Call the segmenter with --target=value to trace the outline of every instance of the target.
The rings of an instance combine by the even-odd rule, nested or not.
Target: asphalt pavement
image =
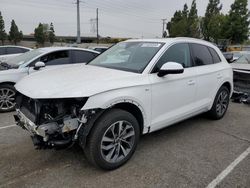
[[[103,171],[88,164],[80,147],[76,146],[70,149],[64,150],[35,150],[28,133],[20,128],[12,125],[14,124],[12,113],[0,114],[0,187],[11,187],[15,188],[30,187],[34,188],[39,187],[106,187],[160,187],[158,188],[167,187],[207,187],[212,181],[217,182],[215,186],[230,188],[241,187],[246,188],[250,187],[250,154],[246,152],[250,146],[250,106],[239,104],[231,103],[226,115],[222,120],[216,121],[209,120],[203,115],[193,118],[151,134],[147,135],[141,137],[138,147],[133,157],[127,164],[116,170],[112,171]],[[232,167],[233,163],[238,165]]]

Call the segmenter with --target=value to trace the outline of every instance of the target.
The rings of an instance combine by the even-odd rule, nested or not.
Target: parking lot
[[[231,103],[227,114],[224,119],[217,121],[208,120],[204,115],[191,119],[157,132],[142,137],[140,143],[136,152],[132,159],[124,166],[114,171],[103,171],[89,165],[83,156],[82,150],[76,146],[70,149],[57,151],[53,150],[35,150],[27,132],[16,126],[9,126],[14,124],[12,117],[13,113],[0,114],[0,187],[205,187],[211,183],[219,174],[226,170],[227,174],[223,173],[218,187],[250,187],[250,156],[246,152],[250,146],[250,107],[246,105]],[[239,156],[241,158],[238,165],[234,168],[229,167]],[[245,153],[244,157],[240,154]]]

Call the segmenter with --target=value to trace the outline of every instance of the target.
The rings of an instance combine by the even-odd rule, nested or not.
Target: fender
[[[150,111],[151,107],[151,91],[148,86],[141,86],[139,87],[123,88],[102,93],[89,97],[87,101],[81,110],[97,109],[98,108],[102,109],[106,109],[110,108],[115,105],[121,103],[130,103],[136,105],[140,110],[143,116],[144,124],[144,128],[143,132],[147,132],[149,125],[150,125],[151,115]]]

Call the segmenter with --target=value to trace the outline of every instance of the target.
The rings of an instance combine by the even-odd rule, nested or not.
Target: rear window
[[[210,53],[210,52],[206,46],[198,44],[190,44],[192,48],[192,52],[194,60],[195,67],[196,66],[200,66],[213,64],[213,59],[211,54]]]
[[[5,48],[1,47],[0,50],[0,55],[5,55]]]
[[[99,55],[91,52],[79,50],[73,50],[72,53],[73,51],[72,55],[73,53],[73,63],[87,63],[94,59],[94,58]]]
[[[221,60],[219,56],[216,51],[212,48],[209,47],[209,50],[212,56],[214,63],[218,63],[222,61]]]
[[[7,47],[7,54],[14,54],[23,53],[24,52],[22,48],[12,47]]]

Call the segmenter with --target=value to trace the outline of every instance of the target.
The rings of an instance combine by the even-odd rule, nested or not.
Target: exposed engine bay
[[[21,94],[17,93],[16,99],[16,103],[17,115],[14,115],[17,125],[21,126],[24,129],[28,130],[31,135],[34,144],[37,149],[58,148],[63,148],[67,147],[71,145],[77,140],[78,134],[79,129],[87,122],[87,116],[89,117],[97,112],[93,110],[89,111],[81,111],[81,109],[86,102],[88,98],[60,99],[32,99]]]

